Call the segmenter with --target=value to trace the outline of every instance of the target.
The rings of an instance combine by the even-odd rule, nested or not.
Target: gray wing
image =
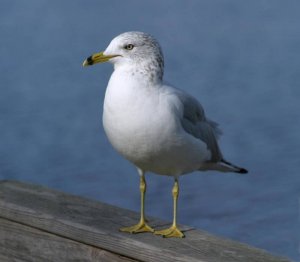
[[[183,116],[181,120],[182,126],[186,132],[201,140],[206,143],[208,148],[212,154],[211,161],[216,162],[221,161],[223,158],[217,142],[217,139],[222,132],[218,127],[218,124],[206,118],[204,111],[200,103],[196,99],[189,95],[178,90],[179,92],[178,96],[183,106]]]

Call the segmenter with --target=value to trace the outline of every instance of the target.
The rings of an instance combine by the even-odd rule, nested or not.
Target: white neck
[[[159,84],[162,82],[163,74],[163,68],[159,67],[153,60],[143,60],[136,63],[133,62],[117,63],[114,64],[114,74],[125,76],[129,76],[129,77],[144,83],[145,84],[151,84],[151,85],[155,84]]]

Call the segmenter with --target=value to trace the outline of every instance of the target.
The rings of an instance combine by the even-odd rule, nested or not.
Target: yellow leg
[[[141,201],[141,215],[139,223],[133,226],[128,227],[120,228],[120,231],[124,232],[133,233],[151,232],[155,232],[154,231],[150,226],[148,226],[145,220],[144,202],[145,202],[146,183],[145,178],[143,173],[141,173],[140,179],[140,183]]]
[[[177,226],[177,203],[179,192],[179,188],[178,181],[176,178],[175,181],[174,186],[172,190],[173,198],[173,213],[174,211],[173,218],[173,222],[170,228],[162,230],[156,231],[155,230],[154,234],[161,235],[164,237],[176,237],[181,238],[185,237],[183,233],[181,232]]]

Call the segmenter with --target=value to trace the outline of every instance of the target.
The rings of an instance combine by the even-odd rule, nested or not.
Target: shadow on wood
[[[288,261],[288,259],[277,257],[262,250],[240,243],[211,235],[206,232],[184,226],[180,227],[185,230],[186,238],[182,239],[165,239],[150,233],[132,235],[119,232],[119,227],[131,225],[139,219],[139,214],[131,211],[76,196],[66,194],[39,186],[12,181],[1,181],[0,189],[0,261],[8,261],[19,259],[41,261],[145,261],[167,262],[172,261],[191,262],[196,261],[231,262],[258,261],[265,262]],[[150,218],[151,225],[158,227],[166,224],[166,221]]]

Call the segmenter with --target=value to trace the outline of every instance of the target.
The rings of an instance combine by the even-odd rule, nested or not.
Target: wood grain
[[[126,234],[118,231],[119,227],[131,225],[137,221],[139,217],[137,213],[127,210],[80,197],[66,194],[39,186],[12,181],[1,181],[0,186],[0,217],[27,226],[86,245],[105,250],[130,258],[143,261],[170,261],[191,262],[195,261],[228,262],[252,261],[263,262],[289,261],[290,260],[272,255],[262,250],[237,242],[211,235],[206,232],[185,226],[180,227],[186,230],[186,239],[165,239],[150,233],[140,234]],[[166,225],[166,221],[150,218],[149,223],[156,228]]]
[[[97,248],[55,235],[24,225],[4,219],[0,219],[0,257],[2,262],[7,261],[26,261],[37,262],[41,261],[45,262],[56,261],[74,261],[89,262],[94,261],[109,262],[113,261],[118,262],[130,262],[137,261]]]

